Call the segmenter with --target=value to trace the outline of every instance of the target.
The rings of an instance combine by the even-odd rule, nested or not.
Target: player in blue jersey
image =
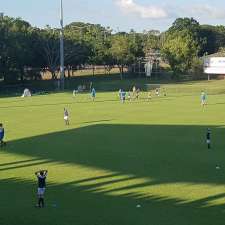
[[[121,99],[122,103],[125,103],[126,97],[126,91],[122,90],[121,93]]]
[[[207,97],[205,92],[203,90],[201,93],[201,105],[204,107],[206,104]]]
[[[37,207],[44,207],[45,203],[44,205],[44,195],[46,188],[46,179],[48,171],[46,170],[41,170],[36,172],[35,173],[35,174],[38,180],[38,193],[37,191],[38,198],[38,202]]]
[[[94,102],[96,96],[96,92],[95,88],[92,88],[91,93],[91,97]]]
[[[2,140],[4,139],[5,131],[2,123],[0,123],[0,147],[2,147],[6,145],[6,143]]]

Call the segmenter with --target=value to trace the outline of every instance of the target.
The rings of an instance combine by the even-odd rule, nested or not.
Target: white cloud
[[[168,16],[168,12],[162,8],[157,6],[146,6],[138,4],[133,0],[116,0],[116,2],[120,9],[126,13],[136,14],[142,18],[160,19],[169,17]]]
[[[204,4],[200,5],[198,4],[182,6],[180,4],[176,5],[172,4],[162,7],[154,5],[142,5],[138,3],[137,4],[137,0],[114,0],[119,8],[125,13],[128,14],[135,14],[139,16],[140,18],[149,19],[164,19],[182,17],[193,17],[197,19],[205,18],[220,19],[225,19],[225,12],[224,10],[217,7],[211,6],[213,5]]]
[[[203,18],[207,17],[215,19],[224,19],[225,17],[225,11],[222,9],[217,8],[207,4],[205,5],[195,5],[191,7],[188,11],[190,11],[191,16],[198,17],[203,17]]]

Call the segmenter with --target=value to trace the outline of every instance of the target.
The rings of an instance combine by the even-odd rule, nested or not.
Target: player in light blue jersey
[[[125,103],[126,97],[126,91],[122,90],[121,93],[121,99],[122,103]]]
[[[207,97],[205,92],[203,90],[201,93],[201,105],[204,107],[206,104]]]
[[[94,102],[96,97],[96,92],[95,88],[92,88],[91,93],[91,97]]]

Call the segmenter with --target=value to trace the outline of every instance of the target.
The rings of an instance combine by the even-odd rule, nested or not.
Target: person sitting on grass
[[[65,107],[64,110],[64,117],[65,125],[69,125],[69,114],[67,109]]]
[[[2,123],[0,123],[0,147],[2,147],[6,145],[7,144],[3,141],[5,133],[4,128]]]
[[[41,208],[41,207],[43,208],[45,204],[44,203],[44,195],[46,187],[46,179],[48,171],[46,170],[41,170],[36,172],[35,173],[35,174],[38,180],[38,194],[37,192],[38,198],[38,202],[36,206]]]

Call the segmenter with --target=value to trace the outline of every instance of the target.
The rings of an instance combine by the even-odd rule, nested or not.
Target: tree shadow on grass
[[[58,224],[63,225],[74,224],[83,225],[96,224],[101,225],[108,224],[115,225],[119,224],[130,225],[144,225],[148,224],[167,225],[224,225],[224,205],[219,205],[211,207],[207,205],[209,201],[225,197],[225,193],[218,195],[214,195],[209,198],[205,198],[190,202],[184,202],[179,199],[169,197],[150,196],[146,197],[140,194],[131,193],[115,196],[102,194],[94,191],[86,186],[72,185],[69,183],[61,184],[52,184],[47,188],[46,197],[46,209],[38,209],[34,207],[36,201],[35,196],[36,188],[36,184],[25,180],[14,179],[0,180],[1,192],[1,201],[0,208],[1,212],[0,219],[1,224],[19,225],[36,225],[40,224],[53,225]]]
[[[204,185],[225,185],[224,168],[225,162],[224,141],[225,129],[220,127],[212,126],[212,150],[208,150],[205,141],[206,126],[164,125],[139,125],[99,124],[76,129],[12,141],[5,150],[10,153],[32,156],[34,161],[7,163],[1,167],[0,171],[7,171],[8,169],[27,168],[44,163],[53,162],[71,164],[111,171],[110,174],[97,177],[93,175],[92,177],[61,184],[50,184],[47,195],[50,206],[44,211],[38,212],[34,209],[27,215],[23,215],[25,219],[19,224],[39,224],[48,221],[48,225],[55,224],[52,220],[57,218],[60,225],[77,224],[83,225],[87,224],[138,225],[154,224],[159,225],[223,225],[225,204],[210,206],[208,202],[225,198],[225,192],[187,202],[182,199],[169,196],[158,196],[148,192],[148,196],[137,191],[144,188],[151,188],[155,185],[177,184]],[[29,189],[30,196],[34,195],[31,190],[35,189],[35,184],[22,180],[2,180],[0,186],[3,191],[4,201],[12,203],[15,195],[23,202],[23,197]],[[8,218],[8,224],[17,224],[9,219],[19,218],[22,209],[19,209],[14,218]],[[25,210],[29,211],[33,202],[26,198]],[[134,179],[146,179],[138,183],[131,183]],[[6,216],[9,212],[9,207],[3,210]],[[221,170],[216,170],[216,164],[221,165]],[[56,201],[59,206],[55,207],[51,206]],[[43,219],[38,217],[39,213],[44,215]],[[116,186],[123,181],[124,186]],[[19,192],[14,193],[17,185]],[[135,206],[141,204],[140,209]],[[8,199],[4,195],[9,195]],[[109,189],[104,187],[108,185]]]
[[[21,154],[43,159],[66,163],[71,163],[94,167],[126,174],[131,174],[143,177],[149,177],[154,178],[155,183],[186,182],[193,182],[219,184],[225,184],[225,180],[221,180],[219,176],[215,176],[215,168],[216,164],[225,165],[224,139],[225,131],[222,127],[211,126],[212,132],[212,149],[208,150],[205,141],[205,137],[207,126],[157,125],[127,125],[97,124],[76,129],[33,137],[19,140],[11,141],[6,149],[10,153],[14,153]]]

